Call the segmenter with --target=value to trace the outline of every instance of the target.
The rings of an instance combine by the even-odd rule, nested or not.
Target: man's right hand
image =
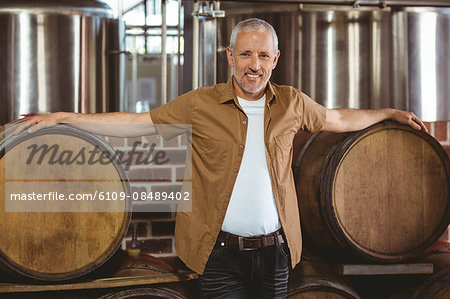
[[[27,133],[33,133],[43,128],[53,126],[59,123],[64,123],[64,119],[68,117],[70,113],[64,112],[56,112],[58,113],[43,114],[34,116],[27,120],[21,123],[15,131],[14,134],[16,135],[20,134],[23,130],[27,129]]]

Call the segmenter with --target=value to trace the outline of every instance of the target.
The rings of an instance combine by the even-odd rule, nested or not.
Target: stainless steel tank
[[[114,19],[110,7],[102,1],[92,0],[42,0],[38,1],[28,0],[0,0],[0,101],[2,108],[0,112],[0,123],[5,123],[17,118],[22,114],[62,111],[89,112],[101,112],[118,110],[120,101],[124,91],[124,82],[123,71],[125,60],[120,54],[124,49],[124,27],[120,20]]]
[[[221,7],[226,13],[226,18],[218,20],[218,47],[217,82],[224,82],[230,74],[226,61],[225,49],[229,42],[232,27],[241,20],[252,17],[262,18],[273,25],[279,36],[280,59],[272,77],[273,81],[282,84],[293,85],[308,94],[318,102],[330,108],[371,108],[390,107],[410,110],[426,121],[450,120],[450,8],[417,8],[389,7],[382,9],[375,7],[354,8],[345,6],[339,6],[283,4],[223,3]]]
[[[414,8],[408,8],[407,13],[408,35],[408,79],[409,101],[410,109],[414,111],[425,120],[450,120],[450,9]]]

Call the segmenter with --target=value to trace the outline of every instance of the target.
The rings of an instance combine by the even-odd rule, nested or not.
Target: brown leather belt
[[[244,237],[232,234],[222,231],[221,230],[217,239],[221,246],[228,247],[237,247],[241,250],[253,250],[270,246],[281,244],[285,242],[282,234],[281,229],[273,233],[266,235],[255,236],[249,237]]]

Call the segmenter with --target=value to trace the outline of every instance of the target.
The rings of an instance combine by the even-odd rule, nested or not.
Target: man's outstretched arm
[[[139,113],[118,112],[90,114],[66,112],[57,112],[35,116],[21,124],[14,133],[18,134],[26,129],[30,134],[44,128],[53,126],[57,124],[68,124],[95,134],[114,137],[134,137],[150,135],[156,133],[149,112]]]
[[[326,121],[321,130],[325,131],[338,132],[356,131],[364,129],[374,124],[384,120],[389,119],[408,125],[417,130],[423,130],[428,133],[428,131],[422,121],[413,113],[389,108],[384,109],[370,110],[346,109],[327,109],[326,114]]]

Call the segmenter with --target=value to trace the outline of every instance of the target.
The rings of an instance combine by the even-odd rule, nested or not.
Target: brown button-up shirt
[[[188,267],[200,274],[204,271],[205,266],[221,228],[242,159],[245,146],[248,118],[239,104],[233,88],[233,81],[231,77],[226,84],[218,84],[211,87],[193,90],[150,112],[152,120],[155,124],[192,124],[192,148],[187,151],[192,154],[192,212],[178,212],[176,217],[175,240],[177,254]],[[264,133],[267,163],[279,217],[291,254],[291,259],[293,268],[300,260],[302,247],[299,215],[295,187],[291,167],[293,138],[297,131],[302,130],[313,132],[320,130],[325,122],[326,114],[325,108],[316,103],[304,94],[292,87],[269,83],[266,89],[266,102],[264,116]],[[165,138],[170,138],[182,132],[176,130],[159,133]],[[252,215],[243,215],[243,217],[252,217]]]

